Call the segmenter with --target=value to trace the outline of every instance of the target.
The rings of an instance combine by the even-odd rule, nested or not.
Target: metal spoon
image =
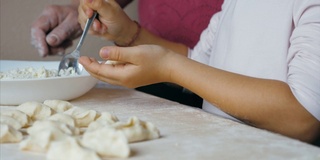
[[[65,72],[70,68],[76,72],[77,74],[81,74],[83,67],[82,65],[78,63],[78,59],[80,56],[80,49],[82,45],[86,35],[92,23],[97,15],[97,12],[94,12],[93,16],[87,20],[86,24],[80,39],[76,48],[74,51],[68,54],[65,54],[60,62],[58,70],[58,75],[62,76],[61,75],[61,70],[64,70]]]

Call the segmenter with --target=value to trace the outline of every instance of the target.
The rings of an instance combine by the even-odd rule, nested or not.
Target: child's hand
[[[131,41],[131,39],[137,30],[137,26],[126,14],[118,4],[115,0],[107,0],[109,1],[101,0],[80,0],[80,5],[78,10],[79,14],[78,20],[83,29],[87,20],[87,19],[93,15],[93,10],[98,11],[98,16],[94,22],[92,27],[89,33],[100,36],[107,39],[115,42],[118,44],[125,44]]]
[[[82,57],[78,60],[88,72],[93,76],[98,79],[106,82],[112,84],[124,86],[131,88],[162,82],[170,82],[170,72],[172,63],[170,63],[170,59],[176,55],[171,51],[158,46],[152,45],[140,45],[142,46],[130,47],[105,47],[101,49],[100,54],[103,59],[108,60],[121,61],[121,64],[110,64],[100,63],[93,59],[86,57]]]

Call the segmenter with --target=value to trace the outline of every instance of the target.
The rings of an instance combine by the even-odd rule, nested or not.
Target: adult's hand
[[[51,5],[46,7],[41,14],[35,21],[32,26],[31,31],[31,44],[37,49],[40,56],[44,57],[50,55],[54,55],[58,54],[60,55],[64,54],[65,50],[72,45],[73,40],[81,35],[82,31],[81,27],[78,22],[78,12],[77,10],[78,4],[72,4],[63,6],[55,5]]]

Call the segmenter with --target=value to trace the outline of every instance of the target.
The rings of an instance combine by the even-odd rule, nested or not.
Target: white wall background
[[[59,60],[62,58],[58,56],[54,56],[43,58],[39,57],[37,52],[35,48],[30,44],[30,30],[32,22],[36,19],[43,10],[46,5],[53,4],[67,4],[72,0],[0,0],[0,56],[1,60],[32,60],[36,61]],[[102,40],[99,38],[89,35],[87,35],[83,46],[81,50],[81,54],[90,56],[99,59],[98,52],[101,47],[108,45],[113,45],[113,43]],[[138,20],[137,11],[137,0],[128,5],[125,9],[125,11],[133,20]],[[78,41],[77,39],[73,46],[66,51],[71,52],[75,47]]]

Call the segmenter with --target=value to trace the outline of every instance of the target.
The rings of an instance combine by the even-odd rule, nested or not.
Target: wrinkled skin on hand
[[[126,14],[115,0],[107,0],[109,1],[101,0],[92,0],[92,2],[89,0],[80,0],[80,5],[78,9],[79,16],[78,20],[82,28],[84,28],[87,19],[93,15],[93,11],[98,11],[98,18],[94,21],[93,25],[89,31],[90,34],[96,35],[111,41],[120,42],[117,44],[125,43],[130,40],[132,36],[137,29],[136,25]]]
[[[44,57],[49,55],[64,54],[65,50],[72,45],[72,41],[80,36],[82,32],[81,26],[79,24],[77,20],[78,14],[76,5],[67,5],[63,6],[55,5],[51,5],[46,7],[38,18],[33,22],[31,29],[31,44],[37,49],[40,56]]]
[[[105,47],[100,50],[100,57],[105,60],[111,60],[125,62],[120,64],[112,65],[103,63],[100,63],[94,59],[84,56],[80,57],[79,61],[83,66],[93,77],[111,84],[125,86],[129,88],[133,88],[150,84],[162,82],[170,82],[170,70],[172,66],[170,60],[174,55],[183,56],[176,54],[169,50],[155,45],[139,45],[141,46],[129,47],[121,47],[111,46]]]

